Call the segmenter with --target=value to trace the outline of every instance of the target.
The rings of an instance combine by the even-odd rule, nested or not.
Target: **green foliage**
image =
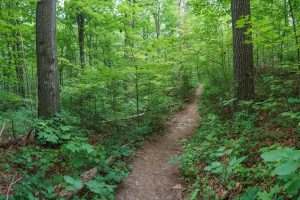
[[[3,113],[0,117],[0,123],[1,125],[6,124],[4,133],[7,137],[8,136],[12,137],[14,132],[17,136],[20,135],[25,135],[32,131],[33,127],[33,123],[35,116],[34,110],[26,108],[20,108],[22,109],[14,110],[10,110]]]
[[[28,176],[19,184],[15,186],[14,187],[15,193],[13,198],[11,198],[15,200],[19,199],[38,200],[40,196],[41,197],[44,197],[48,199],[56,199],[56,194],[52,180],[48,179],[45,175],[45,172],[41,171],[39,171],[39,172],[32,176]],[[39,193],[35,192],[39,190]]]
[[[232,30],[229,0],[192,0],[179,9],[177,0],[153,0],[117,1],[95,0],[83,1],[77,0],[57,1],[57,47],[60,76],[62,113],[50,120],[37,119],[35,109],[37,102],[38,91],[35,49],[35,11],[36,1],[26,0],[2,0],[0,4],[0,129],[4,123],[3,139],[8,140],[15,136],[25,136],[32,132],[36,133],[37,140],[36,144],[0,152],[0,156],[3,160],[0,166],[7,182],[13,172],[25,177],[13,189],[12,199],[57,199],[53,186],[61,184],[71,190],[82,187],[78,179],[83,171],[98,166],[102,175],[87,183],[87,192],[76,199],[113,199],[114,188],[128,173],[128,159],[134,155],[134,150],[152,137],[150,133],[161,131],[165,124],[165,119],[176,110],[182,107],[184,101],[189,99],[193,87],[197,85],[199,80],[204,81],[207,87],[200,106],[203,119],[195,137],[189,142],[183,141],[184,153],[173,161],[180,161],[180,170],[184,177],[192,183],[189,199],[207,198],[224,198],[214,190],[217,185],[232,199],[242,192],[241,199],[277,199],[295,196],[299,185],[299,160],[296,155],[298,151],[292,148],[269,151],[272,144],[277,143],[294,146],[297,140],[295,132],[300,134],[299,96],[297,96],[299,76],[299,0],[279,1],[251,1],[252,16],[244,16],[237,24],[240,29],[249,24],[248,34],[252,34],[252,39],[246,42],[253,45],[255,66],[256,99],[240,102],[240,110],[233,115],[234,89],[232,62]],[[77,15],[84,17],[84,56],[79,53]],[[104,162],[109,156],[115,156],[117,160],[107,166]],[[259,149],[263,148],[263,158],[267,163],[261,162]],[[83,64],[80,56],[85,58]],[[291,174],[297,178],[291,178]]]
[[[15,108],[13,109],[19,108],[22,104],[22,100],[18,95],[14,94],[9,94],[11,93],[5,94],[6,93],[2,94],[1,92],[0,97],[0,102],[1,102],[0,106],[0,110],[5,111],[10,110],[8,109]]]
[[[63,124],[65,123],[61,118],[57,117],[50,120],[37,120],[35,127],[38,136],[37,137],[38,141],[42,144],[59,144],[63,143],[63,142],[71,139],[71,131],[73,127]]]
[[[279,184],[282,183],[282,186],[276,186],[276,187],[280,189],[272,190],[268,193],[264,193],[264,195],[270,194],[269,195],[270,198],[274,196],[276,194],[280,194],[281,190],[281,187],[285,188],[286,193],[291,197],[291,196],[296,197],[299,195],[300,187],[300,168],[300,151],[289,148],[285,147],[287,148],[279,148],[279,149],[266,152],[264,152],[261,156],[265,162],[271,162],[274,167],[275,165],[275,168],[272,174],[278,176],[278,180]]]
[[[248,188],[247,188],[244,193],[244,195],[243,193],[239,199],[242,200],[256,200],[258,197],[258,193],[262,191],[262,188],[256,186]]]
[[[66,159],[72,168],[76,169],[85,166],[92,166],[100,164],[104,159],[105,152],[102,146],[99,146],[96,148],[88,143],[86,138],[75,137],[75,138],[70,141],[61,147],[60,152],[61,150],[61,155]]]
[[[82,188],[83,186],[83,185],[80,179],[75,179],[70,176],[65,176],[63,177],[65,181],[67,184],[66,189],[69,190],[77,190]]]
[[[98,195],[95,196],[97,197],[104,200],[113,199],[113,192],[115,187],[111,185],[106,184],[103,179],[102,177],[98,176],[95,179],[88,182],[87,183],[87,188],[92,192]]]
[[[277,90],[261,97],[263,100],[253,101],[245,101],[240,103],[240,111],[234,114],[227,114],[231,111],[231,106],[234,101],[227,91],[223,91],[223,86],[212,85],[212,80],[207,82],[200,106],[200,112],[202,116],[201,124],[195,136],[188,142],[183,142],[184,150],[183,154],[179,156],[180,171],[187,182],[189,183],[190,199],[221,199],[225,196],[231,199],[239,199],[244,200],[253,199],[282,199],[286,198],[297,199],[299,192],[298,178],[299,174],[299,151],[292,148],[282,147],[277,150],[271,150],[278,147],[278,143],[286,142],[290,145],[295,143],[293,138],[296,137],[295,128],[297,129],[299,121],[297,118],[297,98],[293,98],[291,93],[284,97],[277,94]],[[281,88],[281,79],[272,77],[272,88]],[[264,162],[259,158],[261,153],[263,158]],[[273,177],[276,176],[277,180]]]

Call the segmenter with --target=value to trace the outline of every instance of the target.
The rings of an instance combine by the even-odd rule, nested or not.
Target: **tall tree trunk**
[[[92,48],[93,41],[92,26],[90,22],[89,24],[89,37],[87,47],[88,45],[88,61],[89,65],[92,65],[93,56],[91,55],[93,54],[92,51],[93,51]]]
[[[4,88],[6,92],[10,92],[10,77],[11,73],[10,75],[10,69],[13,65],[13,64],[12,60],[13,61],[11,49],[11,42],[7,39],[8,40],[7,45],[7,59],[8,67],[3,69],[5,70],[3,72],[5,79],[6,77],[5,81]]]
[[[161,15],[160,17],[161,13],[161,6],[159,1],[158,4],[156,8],[156,12],[153,13],[154,20],[155,24],[156,34],[156,38],[159,39],[161,32],[161,19],[160,21]]]
[[[294,35],[295,39],[295,43],[297,47],[297,61],[298,71],[300,71],[300,55],[299,40],[297,30],[297,26],[295,16],[294,10],[292,5],[291,0],[288,0],[289,7],[292,20]],[[296,81],[296,91],[299,97],[300,97],[300,77],[297,73],[296,78],[297,76]]]
[[[247,16],[251,17],[250,0],[232,0],[232,18],[233,40],[233,54],[234,62],[233,60],[234,70],[234,75],[236,91],[236,104],[237,106],[240,100],[250,100],[254,98],[254,75],[253,52],[253,48],[252,44],[246,43],[249,39],[250,41],[252,37],[251,35],[246,35],[246,32],[249,26],[250,25],[246,25],[242,28],[237,28],[236,25],[237,21],[243,17]]]
[[[288,0],[288,2],[290,10],[291,17],[292,19],[293,29],[295,37],[295,42],[298,48],[297,49],[297,61],[300,62],[300,50],[298,46],[299,44],[299,39],[297,33],[297,28],[295,16],[293,7],[291,1],[292,0]]]
[[[56,35],[56,0],[41,0],[37,2],[36,13],[36,38],[37,60],[38,86],[38,113],[39,117],[46,118],[50,118],[56,114],[60,109],[60,94],[59,73],[57,63],[58,63],[57,58]]]
[[[284,38],[286,35],[286,28],[288,25],[288,17],[287,0],[283,0],[284,2],[284,28],[282,37]],[[284,59],[284,41],[283,39],[280,45],[280,62],[282,63]]]
[[[15,68],[18,82],[17,85],[17,91],[20,96],[24,98],[25,96],[24,79],[24,70],[23,66],[24,66],[22,62],[24,62],[23,61],[20,55],[21,50],[19,42],[18,42],[13,46],[15,58]]]
[[[78,34],[79,51],[80,55],[80,62],[82,70],[85,68],[85,18],[83,14],[82,13],[77,15]]]
[[[157,6],[156,4],[156,10],[153,14],[155,25],[156,35],[156,39],[159,39],[161,34],[161,2],[158,2]],[[160,61],[161,49],[159,44],[158,42],[157,49],[157,58],[158,58],[157,60],[159,64]]]

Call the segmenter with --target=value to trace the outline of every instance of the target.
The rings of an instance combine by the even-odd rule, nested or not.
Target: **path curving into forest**
[[[178,166],[168,162],[171,158],[179,154],[182,150],[179,141],[189,137],[194,134],[195,130],[199,123],[198,105],[200,96],[203,90],[203,86],[201,84],[194,94],[191,101],[186,105],[184,109],[175,115],[170,126],[166,130],[165,135],[156,142],[148,144],[137,152],[137,156],[133,162],[133,168],[130,176],[125,179],[117,191],[117,200],[183,200],[183,188],[181,184],[180,177],[178,170]]]

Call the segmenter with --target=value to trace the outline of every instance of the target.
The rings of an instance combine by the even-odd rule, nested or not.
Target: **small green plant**
[[[37,140],[42,144],[50,144],[55,145],[63,143],[63,141],[67,141],[67,140],[71,139],[71,133],[72,127],[70,126],[64,125],[64,123],[58,118],[53,118],[55,119],[47,120],[42,120],[38,119],[36,124],[35,126],[37,133]]]
[[[277,176],[278,184],[277,188],[280,186],[281,189],[278,189],[274,189],[269,192],[273,195],[274,195],[281,192],[281,190],[284,190],[289,197],[295,197],[299,196],[300,186],[300,150],[296,150],[286,147],[285,148],[281,148],[263,153],[261,156],[265,162],[270,163],[275,168],[272,173],[273,176]]]
[[[74,137],[60,148],[60,156],[61,156],[63,160],[67,161],[68,165],[72,167],[74,169],[91,166],[95,166],[99,164],[104,161],[105,155],[104,149],[101,145],[95,146],[92,145],[87,142],[87,138],[79,137]]]
[[[73,191],[71,190],[77,190],[82,188],[83,186],[83,185],[80,179],[75,179],[72,177],[67,175],[63,177],[65,182],[68,184],[66,185],[65,189]]]
[[[87,182],[87,188],[92,192],[96,194],[99,198],[104,200],[108,199],[112,199],[113,197],[113,192],[115,187],[106,183],[103,178],[104,177],[98,176],[96,178]]]
[[[257,186],[252,187],[248,188],[247,188],[243,194],[242,194],[240,198],[239,196],[239,200],[257,200],[259,192],[261,192],[263,189]]]
[[[36,173],[37,174],[31,176],[27,175],[26,176],[19,184],[13,187],[14,191],[14,196],[10,199],[17,200],[21,199],[28,200],[37,200],[42,198],[53,199],[57,199],[56,193],[52,180],[49,179],[48,180],[44,171],[40,171]]]

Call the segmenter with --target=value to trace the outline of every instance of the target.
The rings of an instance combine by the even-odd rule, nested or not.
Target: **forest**
[[[101,200],[227,200],[300,200],[300,0],[0,0],[0,200],[44,200],[48,199]]]

